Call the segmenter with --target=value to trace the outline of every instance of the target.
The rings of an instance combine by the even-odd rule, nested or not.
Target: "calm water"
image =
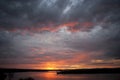
[[[36,80],[120,80],[120,74],[69,74],[61,75],[63,74],[57,75],[56,72],[26,72],[24,73],[15,73],[14,75],[14,79],[12,80],[19,80],[21,78],[31,77],[35,79]]]

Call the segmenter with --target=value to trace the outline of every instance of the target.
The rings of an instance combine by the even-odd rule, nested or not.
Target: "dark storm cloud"
[[[120,16],[119,15],[120,5],[119,7],[120,1],[118,0],[113,0],[115,1],[109,0],[111,1],[97,0],[75,0],[77,1],[69,0],[33,0],[25,0],[27,1],[21,0],[1,0],[0,3],[0,27],[7,29],[16,28],[21,28],[30,27],[38,23],[42,23],[46,24],[48,22],[52,22],[59,23],[69,21],[77,21],[84,22],[88,21],[100,23],[98,22],[102,21],[115,22],[119,20]]]
[[[120,56],[119,52],[120,48],[119,49],[120,45],[120,31],[119,26],[120,24],[112,24],[105,26],[108,28],[105,28],[101,25],[95,26],[95,28],[91,30],[92,31],[85,33],[83,32],[77,33],[82,35],[84,36],[77,35],[76,38],[68,41],[65,41],[68,46],[73,48],[74,49],[86,51],[98,51],[96,52],[102,51],[103,54],[105,54],[101,57],[103,58],[109,57],[114,58],[120,58]],[[100,57],[102,56],[98,56]]]
[[[13,43],[13,35],[12,34],[8,34],[10,33],[6,31],[7,32],[3,31],[3,33],[1,30],[0,35],[0,58],[7,58],[11,57],[9,58],[16,57],[18,54],[17,55],[18,51],[16,51],[14,46]]]
[[[0,17],[1,17],[0,21],[1,27],[3,26],[5,28],[20,28],[24,26],[31,26],[31,25],[36,23],[39,22],[54,21],[56,21],[58,19],[58,15],[61,15],[59,14],[60,12],[59,10],[61,9],[57,9],[57,7],[56,8],[53,6],[56,6],[54,3],[54,5],[50,7],[49,8],[49,4],[52,4],[52,1],[44,0],[35,0],[37,1],[29,0],[24,1],[22,0],[11,0],[13,1],[5,0],[1,0],[0,3],[1,10],[0,11]]]
[[[32,15],[33,13],[33,7],[35,4],[36,3],[31,0],[25,0],[27,1],[19,0],[10,0],[12,1],[6,0],[1,0],[0,3],[1,11],[0,9],[1,16],[0,17],[1,17],[0,21],[1,27],[3,26],[4,27],[10,29],[8,28],[18,27],[24,25],[30,24],[30,23],[29,20],[30,22],[30,17],[34,16]],[[32,21],[31,22],[32,24]]]
[[[10,46],[12,45],[11,40],[11,35],[10,35],[6,32],[0,32],[0,55],[1,53],[0,57],[4,57],[9,56],[8,51],[10,51]]]
[[[107,39],[106,39],[105,43],[107,47],[108,46],[109,49],[108,49],[106,54],[111,57],[119,58],[120,60],[120,53],[119,55],[120,49],[120,34],[119,36],[120,32],[120,24],[115,25],[119,27],[113,28],[112,27],[111,37]],[[115,26],[114,25],[114,27],[115,27]]]
[[[96,56],[90,57],[94,59],[100,58],[103,59],[107,58],[120,59],[120,53],[119,55],[120,49],[120,0],[0,0],[0,59],[1,57],[0,63],[4,63],[3,57],[4,58],[10,58],[14,60],[13,58],[15,57],[26,58],[26,56],[29,60],[26,60],[25,63],[29,62],[32,55],[38,58],[38,57],[42,58],[42,57],[46,59],[46,56],[53,58],[57,60],[66,59],[66,60],[73,57],[74,56],[74,52],[76,52],[75,56],[76,55],[79,56],[79,54],[84,54],[88,55],[89,53],[96,52],[96,54],[101,52],[102,56],[98,57]],[[35,27],[44,28],[42,27],[48,25],[47,29],[48,28],[49,28],[49,24],[47,24],[51,22],[55,24],[62,24],[66,22],[74,22],[83,23],[88,22],[93,24],[89,31],[85,30],[83,31],[78,30],[78,32],[72,32],[68,31],[69,25],[64,28],[62,27],[55,32],[49,32],[50,28],[47,33],[39,33],[35,31],[34,32],[36,33],[30,34],[24,34],[24,29],[34,27],[33,29],[39,29]],[[76,29],[81,29],[81,27],[86,27],[83,25],[75,25]],[[38,47],[38,52],[37,50],[32,52],[30,49],[34,47]],[[20,29],[20,32],[19,30],[15,32],[9,31],[13,29]],[[12,63],[12,60],[8,59],[9,60],[6,59],[5,63],[9,62]],[[43,60],[43,62],[50,60],[48,58],[47,60]],[[70,51],[72,52],[65,53],[65,51]],[[83,53],[79,53],[79,51],[83,51],[84,52]],[[16,60],[15,63],[20,62]],[[54,27],[54,28],[59,26],[51,26]],[[71,53],[73,55],[67,55]],[[25,61],[21,62],[22,64]],[[86,50],[87,54],[85,52]]]

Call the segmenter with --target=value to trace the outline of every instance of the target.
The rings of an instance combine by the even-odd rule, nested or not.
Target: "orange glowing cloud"
[[[40,23],[33,26],[29,26],[28,28],[28,26],[20,28],[19,27],[13,28],[7,31],[13,32],[17,32],[23,35],[27,34],[31,34],[31,32],[37,32],[46,31],[55,32],[59,30],[59,29],[64,27],[68,27],[68,30],[72,32],[76,32],[82,30],[87,30],[93,27],[94,25],[94,23],[90,22],[68,22],[59,24],[53,23],[48,23],[43,25],[43,23],[40,24]]]

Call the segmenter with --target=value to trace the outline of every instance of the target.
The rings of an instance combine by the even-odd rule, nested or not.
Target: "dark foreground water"
[[[35,79],[33,80],[120,80],[120,74],[61,74],[57,75],[56,72],[26,72],[22,73],[15,73],[14,75],[14,79],[11,80],[19,80],[20,78],[24,78],[31,77]]]

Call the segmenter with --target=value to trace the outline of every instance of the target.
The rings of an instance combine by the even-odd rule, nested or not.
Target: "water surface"
[[[56,72],[25,72],[23,73],[15,73],[14,75],[14,79],[12,80],[19,80],[21,78],[31,77],[35,79],[36,80],[120,80],[120,74],[61,74],[57,75]]]

